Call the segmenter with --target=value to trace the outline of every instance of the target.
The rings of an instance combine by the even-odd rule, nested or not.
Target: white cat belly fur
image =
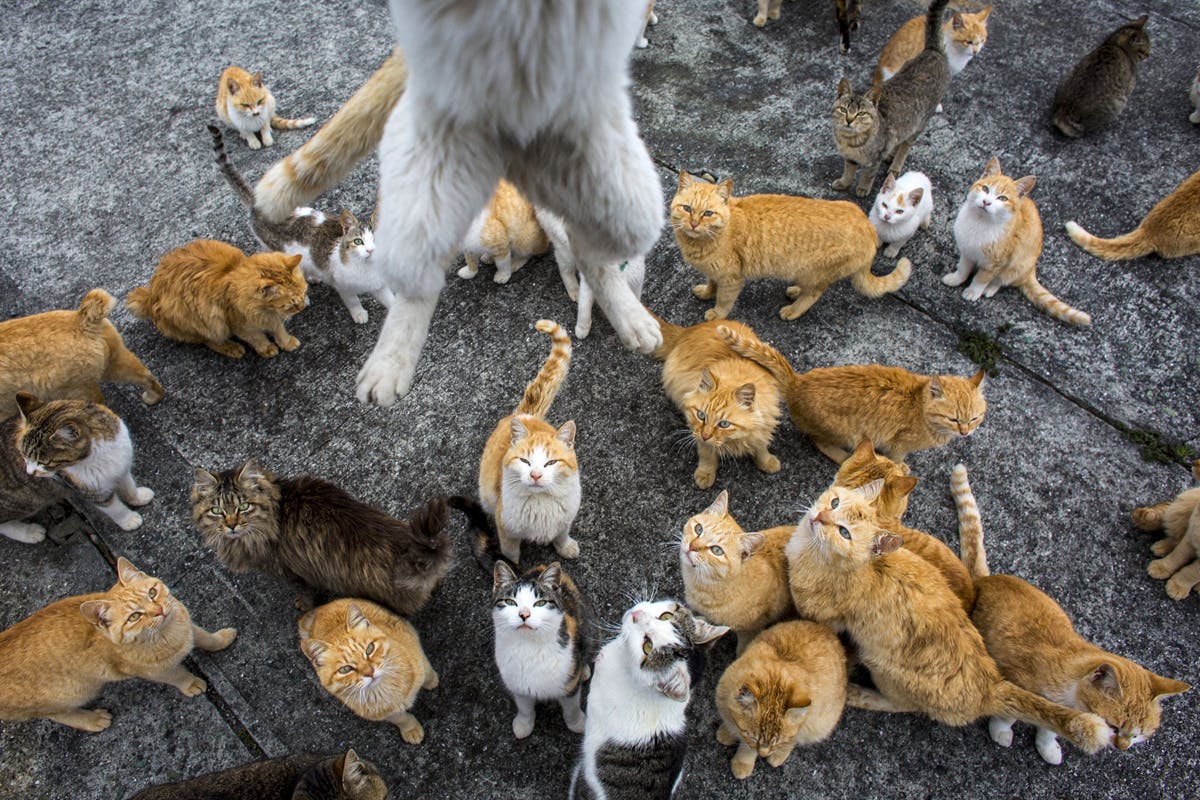
[[[118,420],[117,433],[112,440],[98,439],[93,440],[89,455],[81,461],[61,470],[78,485],[97,495],[113,494],[110,502],[103,505],[96,502],[95,506],[124,530],[134,530],[142,524],[142,515],[129,509],[123,501],[122,494],[131,499],[131,504],[139,506],[149,503],[154,497],[153,491],[145,487],[138,487],[132,476],[133,446],[127,427],[123,420]]]
[[[501,522],[508,537],[541,544],[549,543],[559,536],[568,533],[580,507],[581,499],[581,489],[577,472],[573,479],[566,480],[564,484],[541,491],[531,492],[525,489],[519,480],[510,481],[506,475],[501,487]]]
[[[268,99],[264,104],[258,116],[248,113],[238,107],[232,96],[228,97],[226,103],[226,112],[235,129],[244,135],[251,135],[270,128],[270,121],[275,114],[275,103],[272,95],[268,94]]]
[[[989,261],[984,252],[984,248],[998,241],[1004,234],[1009,218],[998,220],[991,215],[981,211],[969,197],[966,202],[961,206],[954,225],[954,232],[956,244],[961,257],[967,259],[976,267]]]
[[[558,644],[558,627],[545,630],[527,631],[497,626],[495,632],[495,658],[502,679],[509,692],[541,700],[550,700],[564,697],[564,689],[572,674],[574,655],[569,643],[565,646]]]

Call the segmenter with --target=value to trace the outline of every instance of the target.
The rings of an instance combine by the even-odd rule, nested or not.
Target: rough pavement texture
[[[934,181],[935,223],[906,247],[915,275],[899,296],[872,301],[839,284],[797,322],[781,322],[782,285],[759,282],[745,290],[734,313],[804,366],[875,362],[966,374],[975,368],[955,347],[968,328],[1000,336],[1000,374],[988,384],[989,416],[974,437],[909,459],[920,478],[907,522],[958,544],[948,473],[965,461],[983,512],[992,569],[1019,574],[1057,597],[1084,635],[1163,674],[1197,683],[1197,597],[1176,603],[1145,572],[1151,538],[1130,525],[1134,505],[1169,499],[1190,482],[1181,464],[1148,463],[1118,425],[1150,429],[1200,448],[1198,258],[1105,264],[1072,246],[1061,227],[1070,218],[1102,236],[1126,231],[1197,166],[1200,132],[1186,120],[1200,10],[1194,3],[1013,0],[997,4],[985,49],[957,80],[908,161]],[[113,320],[168,391],[159,407],[144,408],[131,387],[109,387],[109,402],[128,422],[138,449],[135,474],[158,493],[141,530],[126,534],[81,505],[90,525],[71,519],[44,545],[0,541],[0,624],[7,627],[53,599],[110,585],[110,551],[163,578],[205,627],[238,626],[241,636],[226,652],[194,657],[211,690],[188,700],[169,687],[133,682],[107,688],[99,700],[116,715],[109,731],[90,736],[48,722],[0,723],[0,798],[120,798],[150,784],[292,751],[355,749],[381,766],[398,798],[563,796],[578,743],[552,706],[542,708],[533,739],[511,738],[511,706],[492,665],[488,579],[470,559],[457,521],[459,565],[415,622],[443,683],[414,707],[428,738],[410,747],[390,725],[362,722],[322,690],[294,640],[293,586],[255,574],[229,575],[197,541],[186,500],[192,466],[229,467],[254,454],[282,474],[311,470],[400,515],[437,491],[474,491],[478,455],[495,420],[510,411],[549,349],[532,322],[546,316],[571,325],[575,315],[549,258],[532,261],[508,286],[449,278],[411,395],[387,411],[355,403],[352,380],[377,335],[382,309],[358,327],[326,286],[290,327],[304,345],[273,360],[228,360],[202,348],[169,342],[120,307]],[[148,278],[162,252],[200,236],[253,246],[243,211],[213,166],[207,135],[217,74],[231,62],[265,73],[284,115],[329,117],[390,49],[385,3],[333,1],[196,3],[8,3],[0,43],[1,318],[75,305],[87,289],[101,285],[120,297]],[[850,55],[840,55],[831,2],[785,3],[782,19],[755,29],[751,0],[661,0],[649,48],[632,55],[635,105],[669,197],[676,166],[732,176],[740,193],[781,191],[835,199],[829,184],[842,170],[827,119],[837,81],[845,73],[861,88],[886,37],[919,8],[901,0],[870,2]],[[791,521],[831,480],[834,468],[785,422],[775,444],[784,469],[766,477],[748,463],[723,464],[713,492],[693,488],[694,455],[672,444],[683,423],[658,386],[658,364],[622,348],[603,319],[578,346],[551,421],[577,420],[585,499],[575,528],[584,555],[569,568],[608,622],[641,595],[682,592],[670,545],[682,522],[725,486],[747,529]],[[739,783],[728,773],[731,750],[715,744],[713,686],[734,652],[731,640],[715,647],[712,668],[693,698],[692,747],[679,797],[1196,796],[1199,693],[1166,700],[1162,729],[1146,744],[1089,758],[1065,744],[1061,767],[1043,764],[1024,725],[1009,751],[992,744],[983,722],[952,730],[922,718],[848,710],[833,737]],[[956,263],[951,222],[967,188],[993,154],[1011,175],[1033,174],[1047,237],[1039,277],[1056,295],[1095,316],[1093,328],[1073,329],[1041,314],[1013,289],[972,306],[938,280]],[[1058,77],[1122,21],[1148,10],[1153,48],[1127,110],[1110,130],[1078,143],[1051,135],[1045,117]],[[689,294],[695,280],[666,231],[651,256],[645,301],[675,323],[698,322],[705,306]],[[376,188],[372,161],[317,204],[369,214]],[[231,160],[253,180],[310,133],[279,131],[275,148],[254,153],[230,136]]]

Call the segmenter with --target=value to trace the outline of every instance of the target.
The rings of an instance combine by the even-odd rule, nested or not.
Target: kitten
[[[835,141],[845,162],[843,175],[831,184],[835,190],[848,190],[858,176],[855,192],[858,197],[867,197],[885,160],[891,159],[888,171],[898,175],[902,173],[909,149],[928,123],[948,86],[951,74],[942,43],[939,19],[949,0],[932,0],[925,18],[924,49],[905,65],[886,83],[874,85],[863,94],[855,94],[848,79],[841,78],[832,112]]]
[[[946,56],[951,76],[957,76],[980,51],[987,41],[987,21],[993,6],[988,5],[973,13],[955,11],[942,26],[942,49]],[[918,16],[909,20],[896,31],[881,51],[872,82],[878,84],[891,78],[909,61],[919,54],[924,44],[925,18]],[[940,103],[935,111],[942,111]]]
[[[787,565],[784,549],[794,529],[794,525],[779,526],[761,531],[746,532],[728,512],[728,492],[723,490],[708,508],[690,518],[683,526],[679,546],[680,569],[687,605],[713,623],[727,626],[736,632],[738,653],[744,652],[747,646],[763,629],[794,614],[787,576]]]
[[[537,702],[555,700],[560,704],[566,726],[575,733],[584,732],[585,716],[580,707],[582,684],[590,675],[585,612],[582,594],[558,562],[535,567],[518,576],[504,561],[496,561],[493,572],[492,613],[496,662],[503,682],[518,708],[512,723],[513,735],[521,740],[533,732]]]
[[[552,338],[552,350],[541,370],[527,386],[522,399],[512,414],[500,420],[487,441],[480,461],[479,490],[481,505],[494,517],[501,551],[509,561],[519,565],[522,540],[541,544],[552,543],[559,556],[570,559],[577,558],[580,551],[578,542],[570,536],[570,529],[579,510],[581,495],[579,470],[575,448],[576,427],[573,419],[554,429],[544,418],[567,374],[571,355],[570,336],[552,320],[539,320],[534,327]]]
[[[842,627],[850,636],[878,691],[849,687],[848,703],[855,707],[894,712],[916,711],[947,725],[964,726],[983,716],[1011,717],[1053,729],[1090,754],[1109,745],[1111,732],[1101,717],[1058,705],[1004,680],[959,601],[938,571],[921,558],[903,548],[899,537],[878,525],[871,503],[882,488],[882,480],[855,490],[834,486],[824,492],[803,517],[786,549],[793,598],[801,617]]]
[[[1200,124],[1200,72],[1194,77],[1189,90],[1189,100],[1195,109],[1189,116],[1189,121],[1195,124]]]
[[[1061,82],[1056,92],[1051,109],[1051,121],[1055,128],[1068,137],[1078,138],[1107,126],[1124,110],[1135,84],[1138,62],[1146,59],[1150,52],[1150,39],[1144,28],[1149,15],[1143,15],[1134,21],[1127,23],[1108,36],[1103,43],[1084,57]]]
[[[263,249],[301,256],[301,270],[308,282],[327,283],[333,287],[356,323],[365,323],[370,318],[357,296],[370,292],[386,309],[394,298],[375,262],[371,260],[375,245],[371,227],[360,223],[351,212],[342,209],[335,220],[312,208],[302,207],[295,209],[287,220],[278,223],[270,222],[255,206],[254,191],[229,162],[220,129],[209,125],[218,167],[244,205],[250,209],[251,228]]]
[[[980,515],[962,463],[953,469],[951,485],[959,515],[963,562],[970,569],[976,590],[976,601],[971,618],[1003,676],[1017,685],[1055,702],[1100,716],[1115,731],[1114,744],[1120,751],[1151,737],[1160,724],[1160,698],[1189,690],[1188,684],[1156,675],[1130,660],[1103,650],[1080,637],[1062,609],[1054,600],[1024,580],[1010,575],[991,575],[987,566]],[[1039,726],[1036,738],[1037,751],[1048,764],[1061,764],[1062,754],[1053,729]],[[988,725],[992,740],[1005,747],[1012,746],[1012,716],[994,716]]]
[[[949,286],[960,286],[974,273],[973,281],[962,292],[963,299],[973,302],[985,295],[990,298],[1005,286],[1015,286],[1037,307],[1059,320],[1075,325],[1091,325],[1091,316],[1069,306],[1053,295],[1037,281],[1036,268],[1042,249],[1043,237],[1041,221],[1036,205],[1028,196],[1037,181],[1033,175],[1014,180],[1002,174],[998,158],[992,157],[982,175],[971,187],[955,221],[954,234],[960,257],[956,271],[942,276],[942,282]]]
[[[947,375],[918,375],[901,368],[873,365],[820,368],[797,374],[780,351],[756,339],[749,339],[728,325],[718,327],[718,335],[736,352],[768,369],[782,388],[796,428],[810,437],[817,448],[840,465],[864,438],[870,439],[875,449],[884,451],[893,461],[902,462],[910,452],[944,445],[954,439],[972,434],[982,422],[987,408],[983,393],[985,373],[981,370],[970,378]]]
[[[23,391],[48,399],[78,399],[101,403],[105,402],[99,383],[108,381],[134,384],[142,388],[141,400],[149,406],[159,402],[164,394],[163,387],[137,357],[125,347],[121,335],[107,318],[116,302],[104,289],[94,289],[86,293],[77,310],[56,310],[0,322],[0,420],[16,412],[15,393]]]
[[[450,537],[444,530],[448,504],[442,497],[428,501],[405,522],[390,516],[357,499],[330,482],[308,475],[279,479],[252,458],[240,468],[217,473],[197,468],[191,493],[192,517],[205,543],[225,566],[235,572],[254,570],[298,581],[314,590],[341,597],[364,597],[385,605],[398,614],[411,615],[422,609],[450,567]]]
[[[216,352],[231,358],[241,358],[245,352],[243,346],[232,340],[235,336],[250,344],[264,359],[276,356],[281,348],[290,352],[300,346],[300,341],[286,331],[284,321],[307,306],[307,285],[300,267],[301,256],[281,253],[265,253],[248,256],[236,247],[216,240],[195,240],[164,255],[148,285],[134,288],[126,298],[126,305],[135,316],[151,320],[164,335],[178,341],[203,344]]]
[[[869,220],[876,230],[879,244],[888,243],[883,254],[888,257],[896,257],[900,250],[912,237],[919,228],[925,231],[929,226],[933,211],[931,183],[925,173],[909,171],[898,179],[890,172],[886,178],[869,215]]]
[[[134,677],[170,684],[189,698],[204,693],[207,684],[180,664],[195,646],[207,651],[224,650],[237,635],[233,627],[210,633],[193,624],[187,611],[160,580],[142,573],[123,557],[117,560],[118,582],[108,591],[65,598],[49,605],[0,633],[0,720],[48,719],[84,731],[96,733],[109,727],[113,715],[104,708],[83,709],[107,683]]]
[[[1127,234],[1110,239],[1101,239],[1090,234],[1072,220],[1066,223],[1067,234],[1077,245],[1091,253],[1107,260],[1122,260],[1136,258],[1155,253],[1164,258],[1173,258],[1200,253],[1200,171],[1194,173],[1154,206],[1135,230]]]
[[[276,100],[263,82],[261,73],[257,72],[252,75],[237,66],[229,66],[220,76],[215,105],[217,116],[227,125],[237,130],[252,150],[264,146],[271,147],[274,143],[271,128],[284,129],[295,129],[310,126],[316,122],[315,118],[287,119],[275,115]]]
[[[876,250],[877,236],[866,215],[854,203],[778,195],[732,196],[732,180],[714,184],[680,171],[677,192],[671,202],[670,219],[683,260],[709,280],[693,288],[694,295],[703,300],[715,299],[715,306],[704,313],[706,320],[728,317],[746,279],[769,277],[790,281],[786,294],[793,302],[779,310],[780,318],[792,321],[807,311],[833,283],[849,276],[858,292],[873,298],[898,290],[909,280],[911,264],[903,260],[889,276],[879,277],[870,272]]]
[[[388,788],[374,765],[361,759],[352,748],[343,755],[327,756],[300,754],[259,761],[177,782],[150,787],[133,796],[129,800],[274,800],[278,798],[290,800],[387,800]]]
[[[370,721],[386,721],[396,725],[405,743],[418,744],[424,740],[424,728],[409,711],[421,689],[434,690],[440,680],[424,654],[416,629],[406,620],[367,600],[343,598],[310,610],[298,621],[299,647],[312,665],[323,687],[357,715]]]
[[[813,744],[827,739],[838,723],[845,705],[847,686],[847,654],[837,636],[828,626],[806,621],[792,621],[777,624],[764,631],[722,674],[716,690],[716,705],[722,721],[716,735],[721,744],[739,746],[729,765],[735,778],[745,779],[751,774],[757,757],[764,757],[772,767],[779,767],[786,761],[795,746]]]
[[[640,49],[648,47],[649,42],[646,35],[649,26],[658,24],[658,17],[654,10],[655,0],[648,0],[643,18],[643,25],[635,46]]]
[[[1166,579],[1166,592],[1172,599],[1183,600],[1200,581],[1200,490],[1198,486],[1180,493],[1172,502],[1134,509],[1133,522],[1141,531],[1164,531],[1166,535],[1151,546],[1151,552],[1159,557],[1148,564],[1148,572],[1153,579]],[[1200,459],[1192,463],[1192,475],[1200,483]]]
[[[693,687],[699,682],[706,658],[702,646],[728,632],[726,627],[712,625],[673,600],[639,602],[623,615],[618,635],[597,654],[588,697],[588,710],[581,755],[572,775],[569,797],[616,800],[639,798],[670,799],[682,775],[686,750],[686,711]]]
[[[465,265],[457,273],[460,278],[469,279],[477,275],[480,256],[488,256],[497,268],[493,281],[502,284],[507,283],[513,274],[525,264],[530,256],[543,254],[548,251],[550,244],[535,215],[533,205],[508,181],[500,179],[489,202],[473,221],[462,244]]]

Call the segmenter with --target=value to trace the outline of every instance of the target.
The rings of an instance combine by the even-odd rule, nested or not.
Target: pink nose
[[[519,611],[519,616],[522,620],[526,620],[530,617],[531,613],[530,611],[523,609]]]
[[[632,621],[636,623],[641,623],[645,616],[643,611],[639,610],[632,611],[631,617]]]
[[[536,482],[543,476],[543,472],[534,470],[536,471],[531,471],[530,476],[532,480]]]
[[[985,198],[982,202],[983,207],[988,207],[991,205],[991,201],[986,199]]]

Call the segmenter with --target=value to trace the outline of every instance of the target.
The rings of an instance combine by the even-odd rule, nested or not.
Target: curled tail
[[[682,336],[686,328],[669,323],[647,308],[647,311],[659,325],[662,338],[662,345],[651,354],[653,358],[661,361],[666,359],[675,347]]]
[[[549,335],[552,340],[552,351],[539,372],[527,386],[522,399],[515,410],[514,414],[528,414],[540,417],[545,417],[568,371],[572,348],[569,334],[557,323],[551,320],[541,319],[535,325],[536,330]]]
[[[925,37],[925,50],[943,51],[943,40],[941,28],[941,17],[943,12],[948,4],[949,0],[934,0],[930,5],[926,16]]]
[[[1037,281],[1036,274],[1032,273],[1018,286],[1022,292],[1035,306],[1062,321],[1079,326],[1091,325],[1091,318],[1089,314],[1078,310],[1061,301]]]
[[[907,283],[911,275],[912,263],[907,257],[902,257],[897,262],[893,271],[885,276],[876,276],[871,270],[870,265],[852,275],[851,279],[856,290],[865,297],[875,298],[897,291]]]
[[[473,531],[471,543],[471,551],[478,563],[490,574],[496,561],[504,558],[500,553],[498,536],[487,513],[479,503],[472,499],[464,496],[451,496],[447,500],[448,505],[464,513]]]
[[[254,191],[230,163],[228,159],[222,132],[216,125],[209,124],[207,127],[211,135],[213,143],[213,148],[218,166],[224,176],[236,193],[243,204],[252,208],[255,201]]]
[[[126,297],[125,302],[127,307],[135,316],[143,319],[147,319],[151,318],[154,308],[154,296],[148,286],[140,286],[132,290]]]
[[[1111,730],[1105,721],[1097,715],[1061,706],[1007,681],[1002,681],[995,687],[994,700],[997,707],[988,711],[989,715],[1013,718],[1031,724],[1050,729],[1087,753],[1093,754],[1107,747],[1111,740]]]
[[[951,479],[951,489],[956,505],[959,522],[961,560],[973,581],[990,575],[983,540],[983,533],[980,514],[968,479],[966,467],[962,464],[958,464],[953,469]]]
[[[98,334],[102,332],[104,323],[115,304],[115,300],[107,291],[98,288],[89,291],[81,301],[76,314],[77,321],[82,330],[91,334]]]
[[[310,117],[295,119],[285,118],[277,116],[273,116],[270,121],[271,127],[278,129],[297,129],[312,126],[316,121],[316,117]]]
[[[730,348],[743,357],[753,361],[770,372],[781,387],[786,387],[792,382],[796,373],[788,360],[775,348],[757,339],[743,336],[726,324],[717,325],[717,334]]]
[[[1127,234],[1109,239],[1103,239],[1092,235],[1072,220],[1065,224],[1069,237],[1081,248],[1092,254],[1111,261],[1138,258],[1153,253],[1156,249],[1140,227]]]

